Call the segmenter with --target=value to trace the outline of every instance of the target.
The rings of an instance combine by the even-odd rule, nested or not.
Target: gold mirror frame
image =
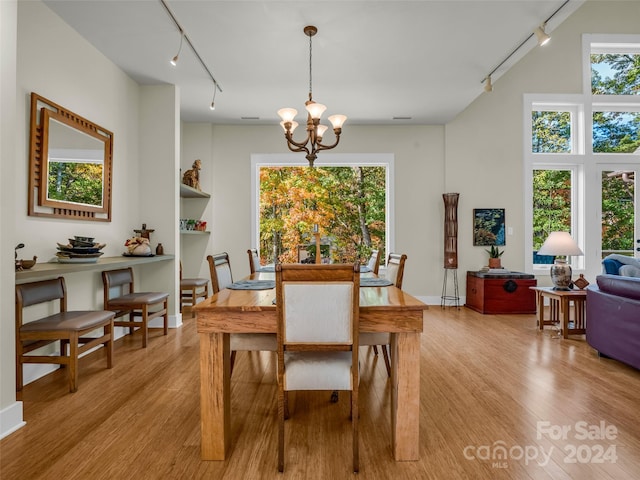
[[[96,221],[111,221],[112,160],[113,142],[113,133],[33,92],[31,92],[30,149],[28,203],[28,215],[37,216]],[[52,119],[77,131],[104,143],[104,154],[102,196],[101,205],[97,206],[88,204],[49,199],[46,192],[47,188],[49,140],[49,123]]]

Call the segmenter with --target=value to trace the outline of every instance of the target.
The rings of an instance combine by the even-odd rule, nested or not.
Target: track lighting
[[[492,70],[489,73],[486,77],[480,81],[485,84],[484,89],[486,93],[492,91],[491,76],[501,67],[535,35],[539,46],[542,46],[548,43],[551,37],[545,30],[548,22],[566,5],[568,4],[570,0],[565,0],[549,17],[515,48],[510,54]]]
[[[174,66],[176,66],[178,62],[182,47],[184,36],[184,34],[181,30],[180,42],[179,49],[176,55],[170,60],[170,64]]]
[[[170,62],[174,66],[176,66],[182,49],[183,41],[185,41],[213,83],[214,87],[213,99],[209,107],[211,110],[215,110],[215,100],[216,90],[223,91],[219,84],[213,76],[210,70],[194,46],[189,37],[180,24],[173,13],[170,9],[165,0],[159,0],[159,2],[164,8],[167,14],[178,30],[181,36],[180,39],[180,44],[178,52]]]
[[[551,38],[550,35],[545,32],[546,22],[536,28],[534,32],[537,38],[538,46],[542,46],[548,43]]]

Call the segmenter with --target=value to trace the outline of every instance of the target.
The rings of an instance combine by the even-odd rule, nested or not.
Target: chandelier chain
[[[309,35],[309,98],[311,101],[312,97],[312,35]]]

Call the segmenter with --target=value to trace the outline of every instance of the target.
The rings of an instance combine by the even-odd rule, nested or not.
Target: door
[[[600,182],[600,208],[601,234],[600,243],[602,258],[613,253],[640,258],[640,218],[636,213],[637,197],[637,191],[635,182],[638,166],[633,164],[600,164],[598,170]]]

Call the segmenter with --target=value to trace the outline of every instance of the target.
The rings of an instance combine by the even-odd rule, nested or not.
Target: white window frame
[[[584,182],[585,172],[583,163],[585,146],[583,99],[583,95],[534,95],[524,94],[524,129],[523,133],[524,143],[524,197],[525,232],[525,269],[536,274],[547,274],[551,265],[533,265],[533,246],[531,240],[533,236],[533,188],[532,183],[534,170],[571,170],[571,232],[578,245],[584,245],[585,234],[584,223],[581,219],[585,210]],[[571,112],[571,153],[533,153],[532,148],[532,114],[536,111]],[[578,272],[584,269],[584,257],[575,257],[571,267]]]
[[[640,107],[640,95],[591,95],[591,53],[623,52],[640,53],[640,35],[583,34],[582,39],[582,94],[523,94],[523,151],[524,173],[525,263],[525,269],[541,275],[550,268],[538,264],[534,269],[532,241],[533,227],[532,223],[533,213],[532,184],[533,170],[546,169],[568,169],[572,171],[572,234],[584,253],[573,266],[576,272],[587,272],[589,277],[601,272],[601,265],[591,265],[589,260],[600,257],[601,221],[600,217],[599,194],[585,194],[601,187],[598,172],[599,165],[621,163],[637,161],[638,156],[634,154],[593,154],[592,119],[593,111],[638,111]],[[572,115],[572,153],[532,153],[532,111],[570,111]]]
[[[380,166],[385,167],[386,175],[385,181],[386,185],[385,216],[385,252],[393,252],[395,247],[395,211],[394,190],[395,186],[394,175],[394,167],[395,159],[393,154],[385,153],[364,154],[328,153],[323,152],[317,160],[317,167],[328,166]],[[260,193],[259,173],[261,167],[290,166],[308,166],[308,162],[303,155],[291,153],[293,154],[251,154],[251,203],[252,207],[251,216],[251,248],[259,248],[259,215],[260,207],[259,203]]]

